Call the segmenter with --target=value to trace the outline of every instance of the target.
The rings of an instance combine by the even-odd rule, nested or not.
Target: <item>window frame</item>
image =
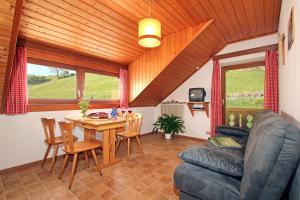
[[[63,69],[67,69],[76,71],[76,84],[75,91],[76,95],[74,99],[59,99],[37,98],[28,98],[29,112],[49,111],[66,110],[80,110],[77,104],[79,100],[79,96],[77,91],[80,91],[80,94],[83,94],[85,77],[85,72],[111,76],[118,77],[118,74],[111,73],[100,70],[90,69],[77,66],[74,66],[62,63],[45,60],[33,58],[28,57],[27,63],[35,64],[40,65],[47,67],[58,67]],[[99,109],[104,108],[119,107],[120,99],[108,100],[104,100],[99,99],[95,100],[92,100],[90,106],[91,109]]]
[[[221,66],[221,87],[222,105],[222,123],[225,124],[226,120],[226,72],[230,71],[231,70],[236,70],[240,69],[253,68],[263,66],[265,66],[265,60],[261,61],[258,61],[242,63],[241,64],[229,65]],[[260,110],[259,108],[258,110]]]

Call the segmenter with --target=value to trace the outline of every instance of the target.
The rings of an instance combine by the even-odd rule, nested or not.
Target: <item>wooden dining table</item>
[[[118,160],[116,157],[116,135],[115,133],[119,131],[124,130],[126,123],[126,119],[122,117],[119,117],[115,119],[95,119],[79,117],[65,117],[66,120],[73,121],[75,125],[79,127],[84,128],[84,140],[87,141],[95,141],[99,142],[103,149],[103,161],[99,163],[101,163],[101,167],[104,168],[109,166],[118,162]],[[103,137],[102,141],[96,139],[96,132],[101,132],[103,136]]]

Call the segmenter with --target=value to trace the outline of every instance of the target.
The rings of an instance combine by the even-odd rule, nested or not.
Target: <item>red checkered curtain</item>
[[[9,87],[8,89],[6,105],[5,114],[9,115],[22,114],[26,113],[28,110],[28,106],[27,85],[27,49],[24,47],[16,47],[16,51],[14,57],[14,59],[9,81]]]
[[[213,63],[212,85],[211,94],[211,136],[215,136],[216,132],[215,134],[216,126],[223,124],[222,123],[222,105],[221,86],[220,69],[220,65],[218,60],[215,60]]]
[[[128,75],[127,70],[123,69],[120,69],[120,75],[119,73],[120,83],[120,108],[128,108]]]
[[[267,109],[271,110],[274,112],[278,112],[278,54],[277,50],[270,50],[266,52],[265,61],[265,76],[264,95],[264,108]]]

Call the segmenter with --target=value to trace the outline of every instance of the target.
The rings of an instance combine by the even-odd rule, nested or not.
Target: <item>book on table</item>
[[[226,137],[220,136],[222,137],[212,137],[208,138],[209,142],[215,145],[216,146],[220,147],[235,148],[242,148],[242,146],[240,144],[230,137]]]

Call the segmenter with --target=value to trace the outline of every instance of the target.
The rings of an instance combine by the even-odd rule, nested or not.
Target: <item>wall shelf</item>
[[[194,116],[194,112],[201,111],[201,112],[205,112],[208,118],[209,116],[209,103],[211,102],[187,102],[187,105],[192,115],[193,116]],[[194,105],[202,105],[203,107],[202,111],[201,109],[196,109],[195,110]]]

